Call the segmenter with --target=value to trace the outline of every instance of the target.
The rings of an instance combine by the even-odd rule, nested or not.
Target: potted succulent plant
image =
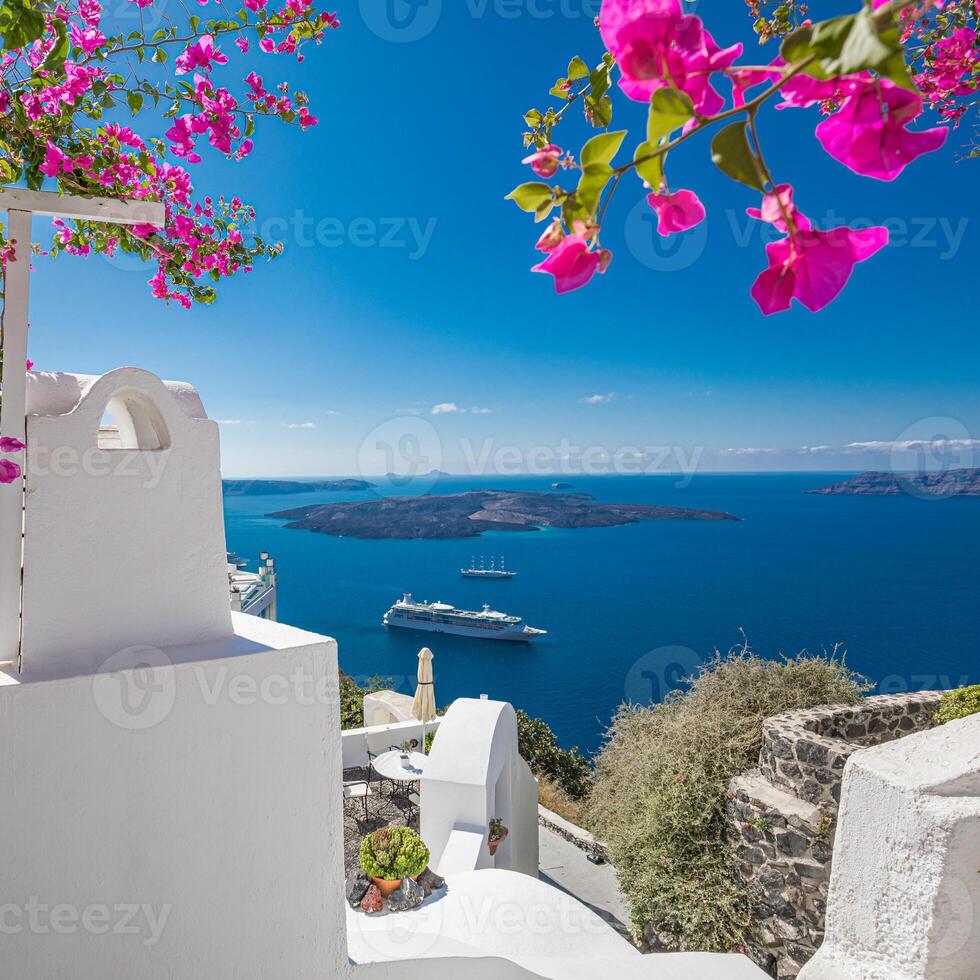
[[[406,827],[391,827],[378,830],[365,837],[360,847],[360,863],[363,870],[379,888],[383,896],[387,897],[399,887],[403,878],[417,878],[428,866],[430,851],[416,832]]]
[[[401,765],[403,769],[410,769],[411,765],[410,754],[414,744],[410,741],[405,741],[400,744],[400,753]]]
[[[489,824],[489,830],[488,843],[490,854],[495,855],[500,844],[507,838],[509,831],[503,824],[500,818],[492,818]]]

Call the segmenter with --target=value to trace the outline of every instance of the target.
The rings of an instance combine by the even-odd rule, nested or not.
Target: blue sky
[[[582,292],[556,298],[547,277],[530,274],[538,229],[503,196],[529,175],[521,163],[522,112],[549,104],[548,89],[573,53],[594,61],[602,47],[592,27],[595,0],[429,0],[414,10],[403,0],[338,0],[342,25],[300,67],[266,57],[252,59],[268,80],[287,77],[308,90],[321,125],[307,134],[271,123],[259,129],[253,156],[237,165],[211,154],[193,173],[200,190],[238,194],[256,205],[263,229],[286,242],[285,256],[224,287],[216,305],[187,312],[152,301],[145,283],[151,271],[128,260],[39,259],[33,283],[31,353],[38,368],[98,373],[129,363],[198,385],[210,415],[222,421],[223,465],[227,476],[351,474],[379,470],[379,444],[394,447],[395,461],[421,444],[425,461],[454,472],[523,459],[544,470],[547,459],[622,458],[637,450],[651,466],[659,446],[671,449],[663,469],[698,452],[702,469],[857,469],[888,466],[895,440],[958,438],[956,461],[971,464],[980,418],[976,364],[980,359],[973,275],[980,251],[976,197],[977,163],[955,162],[967,134],[952,133],[945,149],[916,163],[891,185],[856,177],[824,154],[811,134],[818,118],[814,111],[764,112],[763,137],[776,178],[796,184],[798,205],[818,224],[888,223],[894,244],[857,270],[842,298],[818,316],[801,310],[763,319],[747,292],[764,263],[762,227],[743,216],[757,196],[714,171],[705,140],[690,140],[670,160],[671,183],[696,190],[709,211],[706,225],[665,249],[650,224],[640,181],[625,180],[608,217],[602,241],[615,252],[611,269]],[[745,40],[748,61],[770,60],[774,48],[757,49],[742,3],[702,4],[698,11],[721,44]],[[588,135],[578,114],[555,131],[558,142],[577,148]],[[642,126],[643,108],[618,99],[614,128]],[[832,15],[845,5],[815,3],[814,15]],[[400,34],[388,14],[388,5],[411,26]]]

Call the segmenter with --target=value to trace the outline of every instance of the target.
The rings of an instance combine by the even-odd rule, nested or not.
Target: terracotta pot
[[[401,884],[402,879],[393,880],[389,880],[378,878],[372,876],[371,881],[376,884],[385,898],[399,888]],[[418,881],[418,875],[411,880]]]
[[[381,892],[383,897],[387,898],[391,894],[401,886],[401,879],[393,880],[387,880],[371,876],[371,881],[378,887]]]
[[[500,837],[489,839],[488,844],[491,856],[494,856],[499,846],[509,835],[509,830],[505,827]]]

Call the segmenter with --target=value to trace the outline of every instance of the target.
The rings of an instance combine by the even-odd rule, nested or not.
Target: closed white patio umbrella
[[[423,723],[421,749],[424,753],[426,733],[425,725],[436,718],[432,664],[433,656],[432,651],[426,647],[420,650],[417,676],[418,684],[414,697],[412,713],[415,718]]]

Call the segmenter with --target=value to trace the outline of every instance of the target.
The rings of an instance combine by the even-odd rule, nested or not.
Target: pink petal
[[[686,231],[700,223],[706,216],[705,208],[694,192],[687,190],[680,190],[672,194],[650,194],[646,200],[658,215],[658,231],[661,236],[666,236],[676,232]]]

